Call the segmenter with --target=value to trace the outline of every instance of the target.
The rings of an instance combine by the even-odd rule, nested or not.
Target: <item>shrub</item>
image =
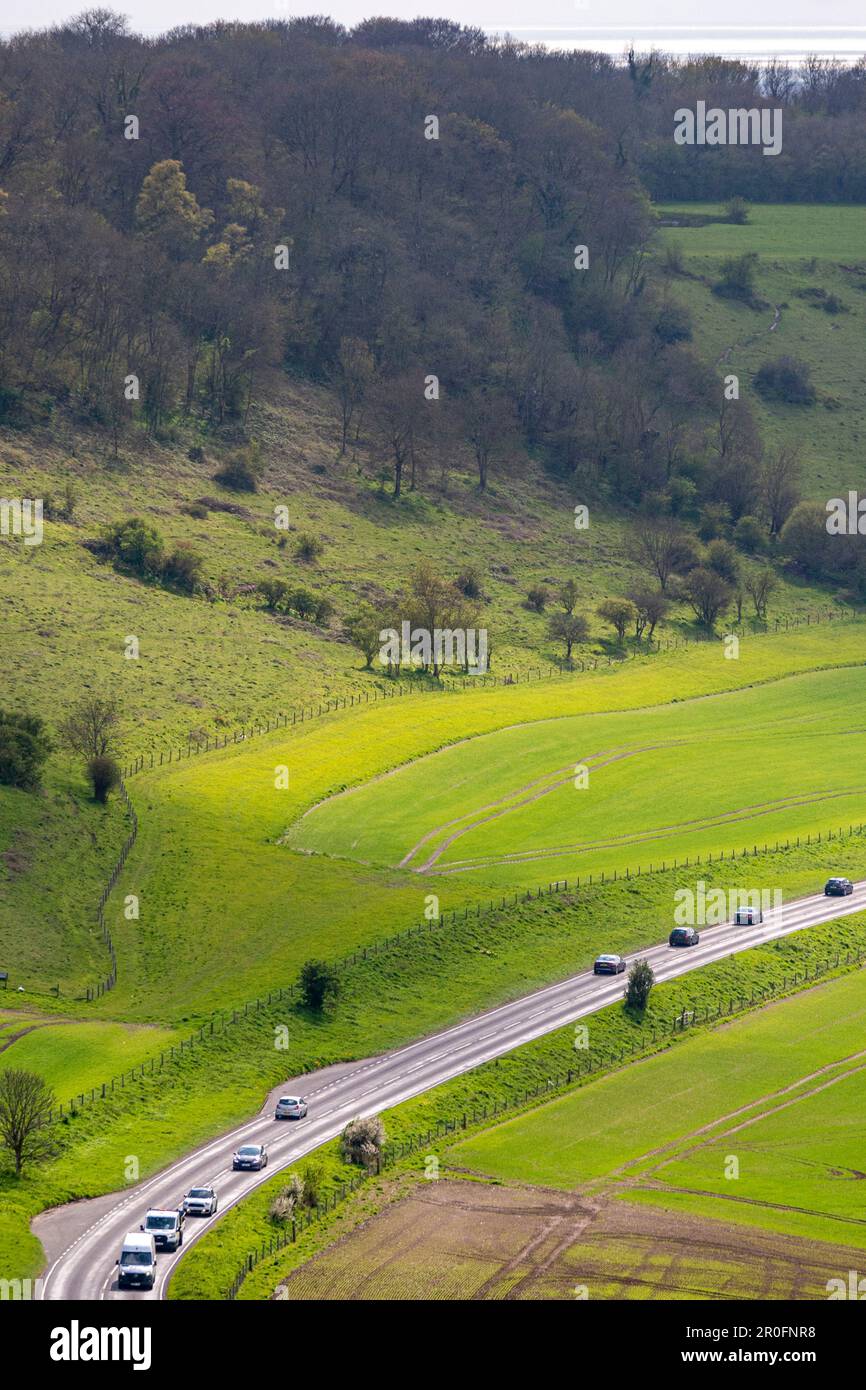
[[[105,537],[108,552],[118,564],[131,570],[141,578],[154,578],[160,576],[164,561],[164,547],[162,537],[156,528],[140,517],[132,517],[108,526]]]
[[[757,372],[754,379],[756,389],[767,399],[780,401],[784,403],[811,406],[816,398],[816,392],[811,380],[810,370],[808,365],[789,356],[784,356],[764,363]]]
[[[470,566],[461,571],[456,580],[456,588],[467,598],[471,600],[480,600],[484,598],[481,573],[478,568]]]
[[[53,748],[41,718],[7,710],[0,709],[0,784],[30,790],[38,785],[42,767]]]
[[[734,540],[737,546],[748,553],[753,554],[761,551],[765,548],[767,533],[765,527],[756,516],[746,515],[739,519],[734,529]]]
[[[627,1007],[642,1013],[646,1008],[655,977],[652,969],[646,960],[640,959],[634,963],[629,971],[624,999]]]
[[[754,284],[758,263],[757,253],[749,252],[740,256],[726,259],[721,265],[721,280],[713,287],[714,293],[722,297],[741,299],[750,303],[754,298]]]
[[[692,326],[690,314],[683,306],[675,305],[667,305],[661,309],[656,321],[654,331],[664,344],[671,344],[692,339]]]
[[[320,539],[311,533],[300,533],[297,539],[294,552],[297,558],[307,562],[315,561],[324,550],[324,546]]]
[[[332,964],[318,960],[309,960],[302,967],[300,981],[302,1000],[307,1007],[316,1012],[322,1012],[326,1001],[336,999],[339,993],[340,983],[338,972]]]
[[[162,577],[165,581],[189,593],[194,593],[199,587],[204,558],[199,554],[186,542],[180,542],[163,563]]]
[[[550,592],[543,586],[535,586],[528,591],[527,596],[527,604],[534,612],[543,613],[547,604],[550,599]]]
[[[230,455],[214,476],[214,481],[231,490],[256,493],[262,470],[259,449],[255,441],[251,441],[247,448]]]
[[[270,1206],[269,1215],[274,1222],[281,1224],[292,1218],[297,1208],[304,1204],[305,1192],[305,1183],[303,1177],[297,1173],[292,1173],[286,1186],[276,1196]]]
[[[708,545],[706,555],[706,565],[729,584],[735,585],[738,579],[739,571],[739,561],[733,546],[727,541],[723,539],[715,539]]]
[[[325,1166],[321,1159],[311,1158],[306,1162],[301,1170],[301,1175],[303,1183],[303,1202],[305,1206],[313,1208],[318,1207],[321,1197],[326,1174]]]
[[[341,1140],[341,1146],[343,1157],[346,1162],[363,1166],[369,1170],[377,1166],[386,1135],[381,1119],[377,1116],[353,1119],[345,1127]]]
[[[114,760],[106,755],[90,758],[87,767],[87,772],[93,791],[94,799],[101,804],[106,804],[110,792],[118,786],[121,780],[120,769]]]
[[[725,208],[725,213],[727,221],[736,225],[743,225],[749,222],[749,206],[745,199],[736,195],[728,201]]]

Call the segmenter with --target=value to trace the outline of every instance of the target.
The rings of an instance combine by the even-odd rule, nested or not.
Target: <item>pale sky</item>
[[[533,41],[562,42],[619,51],[632,41],[676,51],[866,53],[866,27],[862,0],[728,0],[721,6],[717,0],[654,0],[650,7],[645,0],[507,0],[329,0],[310,0],[299,4],[292,0],[79,0],[5,0],[0,27],[2,34],[49,26],[99,4],[128,15],[134,30],[153,36],[182,23],[204,23],[218,18],[248,20],[324,13],[350,26],[377,13],[405,19],[433,14]]]

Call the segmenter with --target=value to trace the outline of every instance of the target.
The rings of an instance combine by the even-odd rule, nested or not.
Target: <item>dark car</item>
[[[268,1158],[266,1148],[262,1145],[243,1145],[233,1155],[232,1166],[234,1171],[243,1169],[260,1170],[267,1166]]]
[[[825,886],[824,892],[826,896],[843,896],[853,894],[853,884],[850,879],[842,877],[833,877],[828,880]]]
[[[604,974],[616,974],[624,972],[626,968],[626,962],[624,958],[618,955],[612,954],[602,954],[596,959],[593,969],[593,973],[597,975]]]
[[[683,947],[697,945],[700,939],[698,932],[692,927],[677,927],[670,933],[669,944],[672,947]]]

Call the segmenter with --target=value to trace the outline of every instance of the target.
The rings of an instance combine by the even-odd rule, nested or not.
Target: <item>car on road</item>
[[[670,934],[669,939],[669,945],[672,947],[684,947],[697,945],[700,939],[699,935],[695,928],[688,926],[674,928]]]
[[[626,968],[626,962],[624,958],[619,955],[613,954],[602,954],[594,961],[593,972],[595,975],[606,974],[616,974],[624,972]]]
[[[120,1256],[116,1263],[118,1270],[118,1287],[122,1289],[129,1287],[153,1288],[155,1278],[156,1256],[154,1237],[150,1234],[139,1232],[130,1232],[124,1238]]]
[[[853,894],[853,884],[850,879],[842,877],[831,877],[827,882],[825,886],[824,892],[826,896],[843,896]]]
[[[284,1096],[278,1100],[275,1110],[275,1119],[298,1119],[307,1116],[307,1103],[305,1098],[299,1097]]]
[[[751,925],[758,924],[763,922],[763,912],[761,908],[749,906],[741,906],[736,909],[734,916],[734,925]]]
[[[260,1170],[267,1166],[268,1160],[267,1150],[264,1145],[251,1145],[242,1146],[234,1152],[232,1160],[232,1170]]]
[[[211,1187],[198,1186],[191,1189],[183,1198],[183,1209],[187,1215],[202,1216],[210,1216],[216,1214],[218,1207],[218,1199],[216,1191]]]
[[[153,1237],[157,1249],[176,1250],[183,1244],[183,1228],[185,1216],[184,1210],[182,1206],[177,1209],[149,1209],[140,1230]]]

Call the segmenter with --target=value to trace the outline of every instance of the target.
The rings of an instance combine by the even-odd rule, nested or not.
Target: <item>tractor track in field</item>
[[[457,861],[451,866],[436,870],[439,877],[505,865],[531,863],[570,854],[580,854],[635,844],[642,844],[672,833],[691,833],[705,829],[742,823],[776,811],[786,811],[795,807],[864,793],[862,786],[797,797],[793,796],[774,802],[762,803],[721,814],[717,817],[698,819],[657,828],[650,831],[616,837],[606,841],[599,841],[546,848],[533,851],[519,851],[467,861]],[[414,872],[426,872],[426,864]]]

